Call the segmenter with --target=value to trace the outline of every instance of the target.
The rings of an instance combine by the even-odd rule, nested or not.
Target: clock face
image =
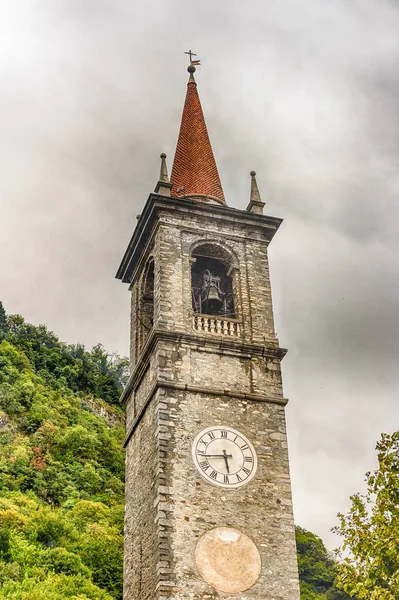
[[[194,463],[201,474],[209,483],[227,488],[237,488],[247,483],[254,477],[257,467],[257,456],[251,443],[244,435],[232,428],[223,426],[214,426],[203,430],[198,434],[193,443],[192,452]]]

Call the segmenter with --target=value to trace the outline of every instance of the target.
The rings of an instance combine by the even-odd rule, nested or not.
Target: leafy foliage
[[[31,366],[47,385],[55,389],[60,389],[66,387],[75,392],[89,393],[112,404],[118,404],[121,391],[128,375],[128,360],[117,355],[109,355],[99,343],[89,353],[82,344],[68,345],[60,342],[58,338],[43,325],[35,326],[28,323],[19,315],[11,315],[7,318],[6,325],[2,324],[2,313],[0,304],[0,338],[4,330],[3,337],[23,353],[28,359]]]
[[[6,314],[5,310],[2,303],[0,301],[0,342],[4,338],[8,330],[8,326]]]
[[[120,600],[122,596],[124,461],[122,442],[124,434],[124,416],[117,403],[127,377],[127,360],[116,355],[109,355],[100,344],[88,352],[82,345],[66,345],[44,326],[33,326],[17,315],[7,316],[0,301],[0,600]],[[336,567],[320,539],[304,529],[297,528],[298,555],[302,600],[344,600],[349,597],[334,586]]]
[[[366,473],[367,491],[365,495],[356,494],[351,497],[352,505],[347,515],[339,514],[340,525],[334,530],[344,538],[343,550],[349,551],[349,555],[344,558],[341,564],[338,577],[339,585],[349,593],[357,595],[359,599],[382,600],[396,600],[399,596],[399,431],[391,435],[383,434],[377,445],[378,468],[374,471]]]
[[[43,326],[36,327],[27,323],[19,316],[6,316],[0,303],[0,599],[61,600],[119,600],[122,596],[124,457],[122,442],[124,434],[124,413],[115,404],[120,395],[126,375],[126,359],[109,355],[98,345],[90,353],[81,346],[67,346]]]
[[[299,576],[300,580],[301,600],[346,600],[350,597],[335,586],[335,581],[337,573],[337,564],[334,559],[330,556],[321,539],[316,535],[301,527],[296,527],[296,538]]]

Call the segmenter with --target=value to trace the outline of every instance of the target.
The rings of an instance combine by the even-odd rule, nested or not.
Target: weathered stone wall
[[[155,381],[157,372],[155,359],[150,361],[140,381],[138,386],[135,391],[134,398],[134,410],[135,416],[141,411],[144,405],[147,400]]]
[[[126,431],[130,430],[137,416],[143,408],[148,398],[152,388],[155,382],[158,371],[155,364],[155,360],[149,361],[139,380],[136,388],[130,395],[130,397],[126,407]]]
[[[125,599],[144,600],[148,598],[216,598],[220,595],[202,579],[194,560],[195,547],[200,535],[217,526],[229,526],[241,530],[253,540],[261,554],[262,570],[258,582],[243,594],[234,594],[227,597],[269,600],[298,600],[297,571],[284,409],[284,404],[265,402],[168,389],[158,389],[129,442],[127,449],[126,511],[126,535]],[[254,445],[259,460],[257,476],[245,486],[236,490],[222,489],[207,483],[196,470],[191,457],[191,447],[197,433],[206,427],[219,425],[231,426],[247,436]],[[202,369],[203,378],[207,378],[206,364]],[[145,569],[142,563],[145,555],[147,559]],[[153,596],[147,595],[151,587]]]
[[[128,444],[126,450],[126,472],[125,503],[125,553],[124,576],[124,597],[130,600],[154,600],[157,577],[158,547],[158,533],[155,522],[157,513],[154,503],[156,496],[156,484],[158,472],[158,453],[156,443],[156,420],[154,406],[152,402],[142,418]]]
[[[161,290],[162,304],[160,308],[161,318],[170,328],[186,330],[191,327],[192,304],[191,297],[191,254],[196,245],[206,242],[221,246],[231,255],[234,274],[235,301],[237,313],[241,316],[243,324],[243,337],[249,341],[263,342],[265,338],[274,339],[274,325],[268,263],[266,234],[242,224],[220,221],[211,218],[200,218],[179,215],[175,213],[160,214],[160,250],[158,258],[163,276],[161,280]]]
[[[247,600],[299,600],[299,593],[283,398],[278,341],[275,337],[267,254],[268,233],[264,227],[248,223],[244,211],[237,211],[237,218],[207,215],[195,210],[189,211],[181,209],[161,210],[147,245],[146,256],[142,256],[132,286],[132,311],[137,307],[138,295],[136,284],[150,252],[154,258],[155,272],[154,325],[146,344],[140,348],[137,343],[137,319],[132,313],[132,345],[133,379],[128,404],[125,587],[125,600],[224,598]],[[236,337],[198,332],[193,329],[191,294],[191,255],[196,246],[204,241],[221,246],[230,255],[237,316],[242,332]],[[262,566],[259,580],[248,590],[239,594],[222,594],[207,584],[196,567],[194,556],[196,543],[202,534],[216,526],[229,526],[240,530],[252,539],[261,554]],[[210,484],[197,472],[191,457],[191,446],[196,435],[207,426],[229,425],[247,436],[255,447],[259,461],[257,474],[248,484],[235,490],[219,488]]]
[[[227,391],[233,391],[250,394],[258,393],[268,397],[282,398],[282,388],[280,360],[274,356],[264,355],[257,356],[241,351],[240,344],[234,341],[225,342],[221,345],[211,346],[204,341],[200,343],[196,341],[194,337],[190,340],[182,337],[172,341],[165,341],[159,342],[155,351],[158,361],[152,361],[155,369],[157,364],[157,376],[159,380],[203,387],[204,390],[211,387]]]
[[[244,598],[260,600],[295,600],[299,598],[297,576],[297,567],[284,412],[284,407],[276,404],[263,403],[184,392],[165,392],[165,421],[169,424],[164,430],[167,440],[162,468],[165,475],[166,493],[159,505],[173,510],[163,510],[168,531],[168,555],[164,559],[164,568],[170,571],[171,595],[174,599],[193,598],[217,598],[221,595],[203,580],[196,566],[194,557],[195,547],[202,534],[216,526],[227,526],[236,528],[248,535],[256,545],[261,554],[262,568],[259,580],[248,590],[240,594],[228,594],[229,599]],[[251,440],[256,450],[259,462],[257,476],[245,486],[236,490],[220,488],[207,483],[195,468],[191,456],[191,445],[197,433],[206,427],[220,424],[237,429]]]

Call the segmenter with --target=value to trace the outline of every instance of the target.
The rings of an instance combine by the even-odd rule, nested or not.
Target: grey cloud
[[[42,4],[29,0],[4,7],[0,29],[0,153],[1,214],[0,227],[0,296],[9,312],[20,312],[35,323],[44,322],[67,342],[102,343],[111,350],[128,352],[128,290],[113,278],[139,212],[157,179],[160,152],[166,151],[170,170],[186,86],[184,50],[192,47],[203,61],[196,78],[228,204],[245,209],[249,191],[249,170],[256,169],[260,188],[269,212],[286,220],[270,249],[276,321],[282,344],[290,348],[284,363],[285,392],[292,400],[287,407],[296,520],[324,536],[331,547],[337,542],[329,532],[337,511],[346,509],[349,494],[362,488],[364,472],[373,465],[375,442],[380,432],[397,426],[398,289],[398,96],[399,12],[397,3],[374,0],[255,0],[245,4],[238,0],[190,4],[181,0],[61,2]]]

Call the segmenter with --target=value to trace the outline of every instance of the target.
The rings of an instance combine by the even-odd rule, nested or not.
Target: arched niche
[[[237,315],[237,295],[235,291],[236,286],[234,281],[235,265],[233,258],[229,252],[219,244],[210,242],[196,244],[191,253],[191,285],[192,307],[194,313],[234,319]]]
[[[152,258],[148,261],[141,284],[139,303],[138,317],[140,329],[140,348],[143,347],[153,326],[154,318],[154,262]]]

